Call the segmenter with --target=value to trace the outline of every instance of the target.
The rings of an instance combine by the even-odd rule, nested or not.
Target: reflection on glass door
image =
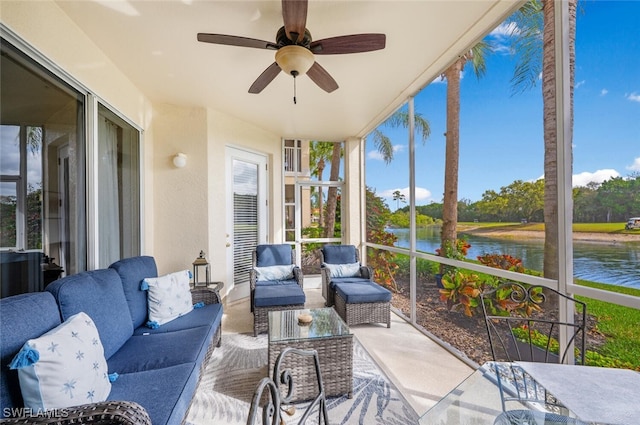
[[[1,297],[42,290],[48,283],[62,275],[75,273],[86,269],[85,171],[84,110],[84,96],[2,39],[0,47],[0,68],[2,72],[0,92],[0,229],[0,249]]]

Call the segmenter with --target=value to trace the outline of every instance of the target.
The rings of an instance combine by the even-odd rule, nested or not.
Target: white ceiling
[[[213,108],[254,124],[281,137],[339,141],[351,136],[364,136],[399,106],[403,101],[433,80],[458,54],[493,28],[519,5],[514,0],[335,1],[309,0],[307,27],[314,40],[341,35],[373,32],[386,33],[386,48],[380,51],[356,54],[315,56],[317,60],[339,84],[339,89],[329,94],[318,87],[305,75],[297,79],[297,104],[293,105],[293,78],[282,73],[259,94],[248,94],[249,85],[274,61],[274,51],[200,43],[195,39],[198,32],[227,34],[273,41],[282,23],[281,1],[141,0],[59,0],[58,4],[70,17],[152,101],[180,105]]]

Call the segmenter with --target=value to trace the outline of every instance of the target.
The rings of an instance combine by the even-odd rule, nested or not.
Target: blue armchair
[[[295,252],[289,244],[265,244],[257,246],[253,253],[252,266],[250,273],[251,309],[254,315],[254,337],[268,329],[268,312],[279,310],[303,309],[306,299],[303,289],[303,275],[301,269],[295,265]]]
[[[328,307],[334,305],[334,291],[331,291],[331,285],[338,282],[349,283],[361,283],[365,281],[371,281],[373,275],[372,270],[368,267],[360,265],[359,253],[355,246],[351,245],[325,245],[321,250],[321,269],[322,293]],[[342,266],[342,270],[346,265],[358,263],[357,272],[353,276],[337,277],[332,277],[332,271]],[[346,271],[344,274],[351,274]]]
[[[371,269],[360,264],[358,251],[354,245],[325,245],[321,251],[322,262],[321,270],[323,294],[327,306],[333,306],[336,311],[348,325],[352,325],[364,323],[384,323],[390,328],[390,303],[392,295],[389,290],[372,281],[373,273]]]

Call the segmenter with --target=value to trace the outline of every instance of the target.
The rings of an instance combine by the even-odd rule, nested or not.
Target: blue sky
[[[640,172],[640,1],[599,1],[579,1],[577,21],[573,156],[574,187],[591,181],[601,182],[615,176],[625,176]],[[541,81],[534,88],[521,94],[512,95],[511,80],[515,63],[505,50],[507,38],[503,27],[499,27],[487,38],[499,48],[487,58],[487,72],[479,81],[469,67],[462,75],[461,89],[459,199],[480,200],[485,190],[498,190],[516,180],[532,181],[544,176]],[[446,82],[438,79],[416,95],[415,109],[430,121],[431,137],[423,144],[419,142],[416,148],[416,167],[417,205],[441,202],[444,182],[444,161],[446,105]],[[367,144],[366,183],[384,197],[391,208],[396,210],[397,202],[392,201],[391,195],[396,189],[407,195],[409,187],[407,130],[383,128],[383,132],[391,137],[395,150],[394,161],[388,166],[381,160],[372,143]]]

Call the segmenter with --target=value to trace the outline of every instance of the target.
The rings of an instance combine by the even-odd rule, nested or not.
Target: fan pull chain
[[[294,71],[291,72],[292,77],[293,75],[294,87],[294,93],[293,100],[294,104],[297,104],[296,94],[296,77],[298,74],[298,72],[294,70]]]

